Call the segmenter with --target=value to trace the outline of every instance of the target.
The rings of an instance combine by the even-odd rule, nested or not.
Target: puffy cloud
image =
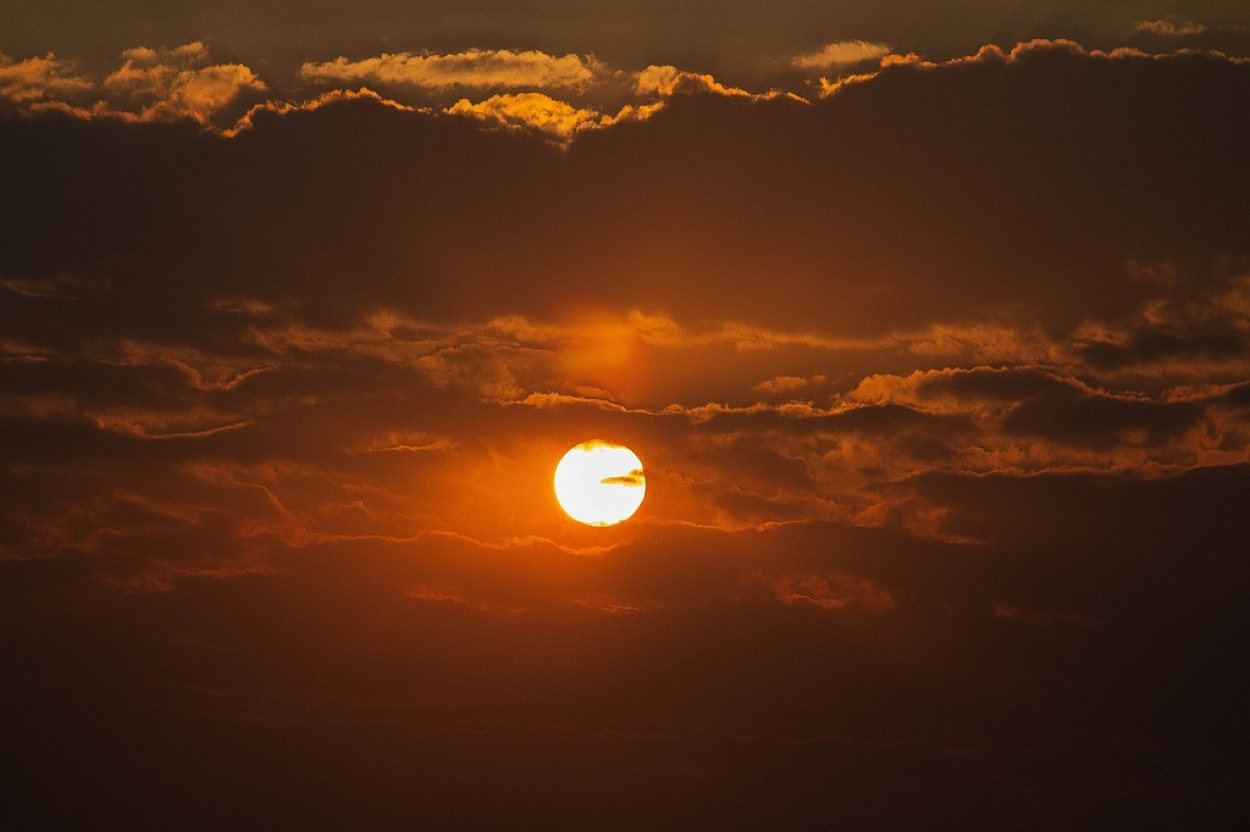
[[[207,48],[203,43],[195,42],[171,49],[134,48],[123,53],[124,65],[104,80],[104,88],[109,92],[129,98],[140,106],[139,119],[158,120],[189,118],[207,124],[218,111],[246,92],[263,92],[267,86],[247,67],[240,64],[211,64]]]
[[[76,73],[73,64],[59,59],[53,53],[18,61],[0,53],[0,98],[22,105],[77,97],[91,91],[95,87],[89,79]]]
[[[130,48],[122,54],[123,65],[99,83],[84,75],[74,74],[73,66],[50,55],[16,62],[0,54],[0,96],[27,110],[59,110],[78,117],[147,121],[191,119],[208,126],[220,111],[245,93],[261,93],[268,88],[249,67],[239,64],[212,64],[206,46],[198,41],[171,49]]]
[[[812,379],[796,376],[783,375],[763,381],[756,385],[755,389],[764,393],[784,395],[806,388],[816,382],[824,382],[823,376]]]
[[[671,65],[652,65],[634,75],[633,91],[639,95],[665,98],[675,95],[691,95],[705,93],[750,100],[765,101],[781,98],[806,103],[805,99],[793,93],[782,90],[772,90],[762,93],[752,93],[744,89],[725,85],[718,81],[710,74],[685,71]]]
[[[448,114],[467,116],[484,122],[533,132],[566,145],[580,132],[604,128],[622,120],[643,120],[658,109],[658,105],[638,107],[627,106],[614,116],[605,114],[589,108],[580,108],[538,92],[526,92],[513,94],[499,94],[475,104],[464,98],[445,110]]]

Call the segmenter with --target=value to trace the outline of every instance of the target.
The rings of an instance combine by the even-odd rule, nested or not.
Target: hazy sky
[[[429,828],[606,829],[1227,828],[1245,814],[1247,541],[1250,531],[1250,16],[1237,3],[939,4],[220,3],[193,12],[176,3],[4,3],[0,11],[0,746],[6,750],[0,807],[24,829]],[[565,450],[590,438],[627,444],[644,462],[647,496],[635,517],[609,529],[578,525],[556,504],[551,475]]]

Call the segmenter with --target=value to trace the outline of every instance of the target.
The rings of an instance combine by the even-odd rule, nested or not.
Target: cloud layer
[[[684,828],[770,825],[891,827],[950,817],[985,825],[1184,822],[1218,826],[1240,807],[1244,548],[1250,453],[1250,159],[1245,150],[1250,63],[1216,53],[1088,50],[1070,41],[1037,41],[931,62],[864,42],[835,42],[801,64],[808,95],[749,89],[668,63],[627,71],[579,55],[478,50],[308,63],[298,91],[203,48],[132,49],[102,82],[53,56],[0,63],[0,375],[1,613],[5,743],[23,761],[19,813],[71,825],[89,816],[133,820],[132,793],[163,826],[195,813],[212,825],[314,824],[583,826]],[[612,530],[583,529],[560,514],[550,474],[565,449],[594,437],[630,445],[644,461],[648,495],[636,518]],[[80,784],[81,803],[54,800],[62,782]],[[1122,796],[1115,807],[1090,806],[1090,794]]]
[[[494,50],[475,49],[453,54],[385,54],[375,58],[353,61],[343,58],[321,63],[304,63],[300,74],[311,81],[408,85],[439,90],[449,88],[513,89],[522,88],[578,88],[587,86],[607,70],[598,61],[572,54],[555,56],[538,51]]]

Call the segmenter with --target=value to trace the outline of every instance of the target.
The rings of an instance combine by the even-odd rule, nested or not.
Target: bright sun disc
[[[620,445],[595,440],[578,444],[566,453],[556,468],[554,482],[556,497],[563,510],[573,519],[588,525],[601,527],[617,524],[633,515],[642,503],[645,493],[645,478],[641,461],[630,449]]]

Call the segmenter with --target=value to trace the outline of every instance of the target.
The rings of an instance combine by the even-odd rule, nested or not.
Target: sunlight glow
[[[562,508],[571,518],[587,525],[600,527],[614,525],[632,516],[642,503],[645,493],[645,478],[641,461],[634,452],[623,446],[597,440],[579,444],[568,451],[557,466],[554,479],[556,497]]]

